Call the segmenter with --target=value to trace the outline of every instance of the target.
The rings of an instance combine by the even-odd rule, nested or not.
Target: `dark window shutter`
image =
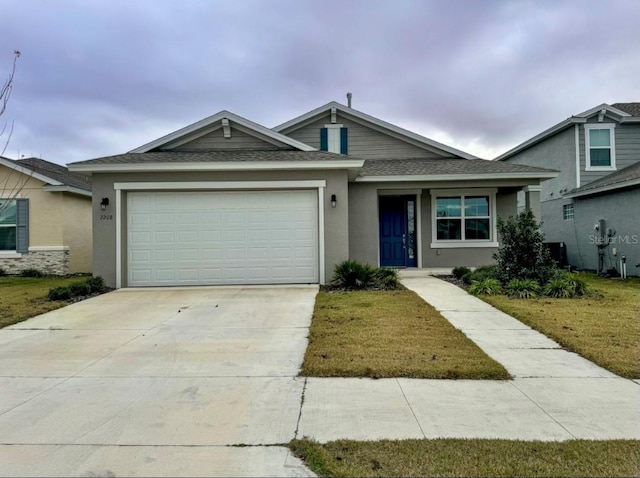
[[[17,199],[16,202],[17,209],[16,252],[21,253],[27,253],[29,246],[29,199]]]
[[[328,149],[328,132],[327,128],[321,128],[320,131],[320,150],[325,151],[329,150]]]
[[[348,135],[347,128],[345,127],[340,128],[341,148],[340,153],[346,155],[348,154]]]

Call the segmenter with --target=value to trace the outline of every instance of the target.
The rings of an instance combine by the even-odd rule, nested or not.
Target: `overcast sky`
[[[481,157],[492,158],[565,118],[603,103],[640,101],[640,0],[521,1],[459,0],[421,1],[316,1],[76,0],[0,0],[0,80],[7,78],[15,49],[21,51],[9,106],[0,121],[15,124],[5,157],[36,156],[61,164],[124,152],[224,109],[271,128],[332,100],[346,103],[346,92],[353,92],[353,108]]]

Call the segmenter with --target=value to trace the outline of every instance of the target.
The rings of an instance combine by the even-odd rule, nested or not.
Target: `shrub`
[[[496,274],[498,278],[504,285],[514,279],[530,279],[542,284],[546,283],[555,275],[556,265],[547,246],[543,242],[544,236],[540,230],[540,224],[536,222],[534,215],[530,210],[525,210],[515,217],[511,217],[507,220],[498,219],[497,227],[500,238],[500,245],[498,251],[493,255],[497,262]]]
[[[361,289],[370,286],[374,280],[375,272],[375,268],[371,267],[370,265],[351,260],[347,260],[336,265],[334,272],[334,277],[331,283],[336,286],[349,289]]]
[[[457,266],[452,269],[452,274],[455,278],[459,280],[461,279],[467,274],[471,273],[471,269],[465,266]]]
[[[472,283],[474,281],[481,282],[487,279],[496,279],[496,265],[485,265],[477,268],[473,271],[466,274],[461,278],[467,285]]]
[[[506,285],[505,290],[506,294],[513,298],[529,299],[538,297],[541,290],[540,285],[536,281],[529,279],[513,279]]]
[[[19,275],[22,277],[26,277],[37,278],[44,277],[45,275],[44,273],[36,269],[25,269],[21,271]]]
[[[91,294],[91,288],[89,284],[85,281],[86,282],[79,282],[73,283],[68,286],[71,293],[73,297],[84,296]]]
[[[377,287],[381,289],[388,290],[394,290],[400,288],[397,271],[396,269],[383,268],[379,268],[375,270],[374,277],[374,282]]]
[[[103,278],[99,276],[95,276],[87,279],[86,282],[89,285],[91,293],[101,293],[106,291],[106,286]]]
[[[468,290],[470,294],[477,295],[496,295],[502,293],[502,287],[500,283],[497,279],[488,278],[481,281],[473,280]]]
[[[0,268],[0,277],[3,277],[7,275],[6,271],[2,268]]]
[[[569,298],[582,297],[591,294],[591,291],[585,281],[576,275],[568,272],[561,271],[545,285],[543,292],[545,296],[556,298]]]
[[[52,301],[63,301],[68,300],[72,297],[72,293],[69,287],[62,286],[60,287],[51,288],[48,293],[48,299]]]

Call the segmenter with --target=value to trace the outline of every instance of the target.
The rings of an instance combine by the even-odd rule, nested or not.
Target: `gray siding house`
[[[580,269],[604,272],[614,269],[621,273],[621,259],[626,258],[627,275],[638,275],[640,259],[640,103],[616,103],[600,105],[563,121],[494,159],[502,163],[537,166],[559,170],[559,175],[542,183],[540,194],[543,229],[547,241],[565,243],[568,263]]]
[[[237,284],[325,283],[331,280],[335,264],[350,258],[378,266],[431,268],[489,264],[498,245],[496,219],[517,213],[517,192],[523,192],[532,206],[539,205],[539,182],[557,176],[557,172],[544,168],[482,160],[333,101],[271,129],[225,110],[124,154],[69,164],[70,170],[92,175],[94,206],[94,271],[114,287]]]

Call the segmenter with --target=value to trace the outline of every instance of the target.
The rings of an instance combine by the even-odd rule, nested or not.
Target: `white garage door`
[[[318,202],[316,189],[291,191],[183,192],[132,192],[128,194],[128,230],[127,234],[128,286],[308,283],[319,283],[318,244]]]

